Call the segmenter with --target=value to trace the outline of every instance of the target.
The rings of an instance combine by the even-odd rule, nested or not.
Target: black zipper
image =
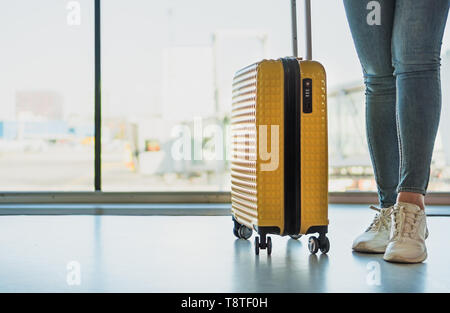
[[[301,140],[301,101],[300,92],[301,88],[300,83],[301,82],[299,61],[295,58],[281,58],[284,70],[284,188],[284,235],[288,235],[299,234],[301,222]]]

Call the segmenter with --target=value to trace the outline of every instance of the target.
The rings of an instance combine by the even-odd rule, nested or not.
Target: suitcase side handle
[[[312,60],[312,46],[311,23],[311,0],[304,0],[304,23],[305,55],[305,60]],[[297,26],[297,19],[296,0],[291,0],[291,10],[292,32],[292,36],[293,56],[298,57],[298,49]]]

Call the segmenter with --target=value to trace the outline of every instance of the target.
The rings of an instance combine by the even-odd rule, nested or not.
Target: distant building
[[[28,119],[53,120],[63,120],[63,99],[61,95],[54,91],[17,91],[15,96],[16,110],[16,118],[19,119],[23,118],[24,116]]]

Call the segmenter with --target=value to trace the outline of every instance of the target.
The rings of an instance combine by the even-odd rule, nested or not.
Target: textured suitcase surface
[[[235,236],[247,239],[251,234],[251,229],[255,229],[261,237],[256,239],[258,253],[259,247],[271,249],[271,243],[265,234],[296,235],[318,232],[319,238],[311,238],[309,243],[327,251],[328,240],[325,235],[328,223],[328,181],[326,83],[325,71],[319,62],[312,61],[302,61],[293,57],[276,60],[265,60],[247,67],[237,72],[233,82],[233,101],[231,123],[231,129],[233,153],[231,167],[232,193],[232,213],[235,224]],[[317,247],[311,247],[313,252]]]

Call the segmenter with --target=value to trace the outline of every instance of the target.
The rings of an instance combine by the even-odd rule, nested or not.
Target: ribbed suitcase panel
[[[284,138],[284,72],[281,60],[263,60],[262,62],[249,66],[236,73],[233,82],[233,103],[231,117],[231,126],[233,154],[231,165],[231,181],[232,211],[239,221],[249,227],[262,226],[279,227],[282,233],[284,225],[284,154],[283,150]],[[268,171],[262,170],[262,164],[267,164],[271,160],[262,160],[259,154],[260,134],[265,125],[267,144],[266,151],[271,152],[271,136],[272,126],[278,127],[278,142],[276,156],[278,165],[274,170]]]
[[[233,82],[233,100],[231,116],[231,142],[232,146],[231,175],[232,188],[231,192],[232,208],[233,214],[243,223],[251,228],[257,224],[258,210],[257,206],[256,169],[256,93],[257,63],[247,67],[236,73]]]

